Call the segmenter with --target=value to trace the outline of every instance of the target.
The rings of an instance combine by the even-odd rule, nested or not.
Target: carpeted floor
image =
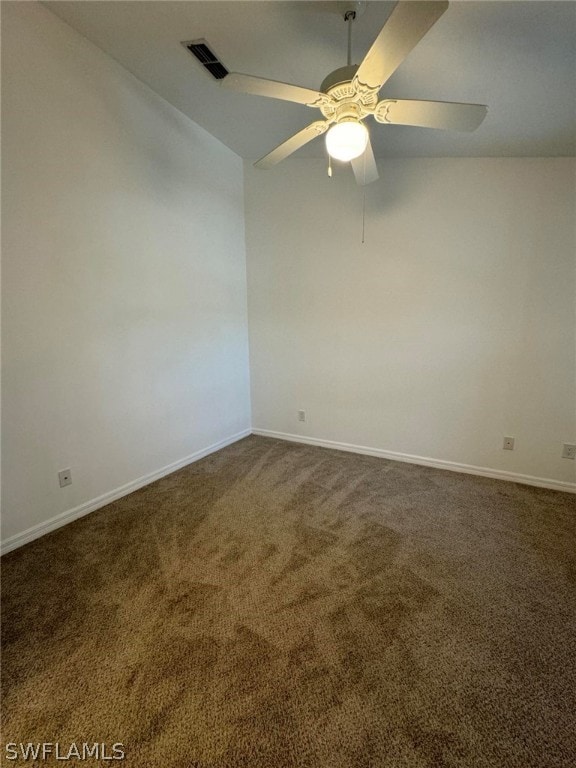
[[[573,495],[252,436],[2,558],[4,742],[123,743],[127,759],[112,764],[146,768],[429,768],[452,766],[471,768],[574,768],[576,761],[576,507]],[[37,765],[71,764],[48,760]]]

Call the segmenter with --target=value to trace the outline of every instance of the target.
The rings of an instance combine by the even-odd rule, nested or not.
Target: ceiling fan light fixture
[[[351,31],[354,17],[359,14],[365,3],[349,0],[340,4],[348,27],[348,50],[347,65],[330,72],[317,90],[240,73],[222,73],[221,84],[224,89],[301,104],[319,110],[323,118],[307,125],[257,161],[254,166],[261,169],[271,168],[319,136],[325,135],[329,158],[351,163],[357,183],[362,186],[377,180],[378,172],[368,132],[362,121],[371,116],[379,123],[450,130],[471,131],[478,127],[486,115],[485,105],[405,99],[379,99],[379,93],[400,65],[448,8],[448,0],[415,2],[400,0],[396,3],[386,22],[359,65],[352,65]],[[205,41],[192,41],[200,44],[200,53],[204,64],[204,56],[215,58],[211,50],[204,51]],[[220,67],[220,63],[210,60],[206,64]]]
[[[369,138],[367,129],[360,121],[354,120],[346,120],[336,124],[330,128],[326,135],[326,147],[329,154],[332,158],[345,162],[350,161],[362,155],[366,148]]]

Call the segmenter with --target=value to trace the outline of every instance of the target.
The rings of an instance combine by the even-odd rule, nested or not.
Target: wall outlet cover
[[[298,413],[298,421],[303,422],[307,421],[306,420],[306,412],[303,410],[299,410]]]
[[[59,483],[60,487],[64,487],[72,484],[71,471],[70,469],[64,469],[66,470],[59,471],[58,474]]]
[[[576,459],[576,444],[570,444],[568,443],[563,445],[562,458],[572,459],[572,460]]]
[[[504,437],[503,444],[503,449],[506,450],[514,450],[514,443],[515,439],[512,437]]]

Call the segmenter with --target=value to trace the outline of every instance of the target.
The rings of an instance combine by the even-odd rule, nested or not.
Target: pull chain
[[[361,241],[363,245],[365,241],[365,221],[366,199],[366,151],[363,157],[363,191],[362,214],[362,239]]]

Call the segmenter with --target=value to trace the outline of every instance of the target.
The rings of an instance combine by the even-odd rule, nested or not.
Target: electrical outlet
[[[563,444],[562,458],[572,459],[572,460],[576,459],[576,444]]]
[[[306,420],[306,412],[303,410],[299,410],[298,413],[298,421],[303,422],[307,421]]]
[[[503,441],[503,449],[506,450],[514,450],[514,440],[516,440],[512,437],[505,437]]]
[[[72,484],[71,471],[69,468],[58,472],[58,476],[59,482],[60,487],[64,487]]]

